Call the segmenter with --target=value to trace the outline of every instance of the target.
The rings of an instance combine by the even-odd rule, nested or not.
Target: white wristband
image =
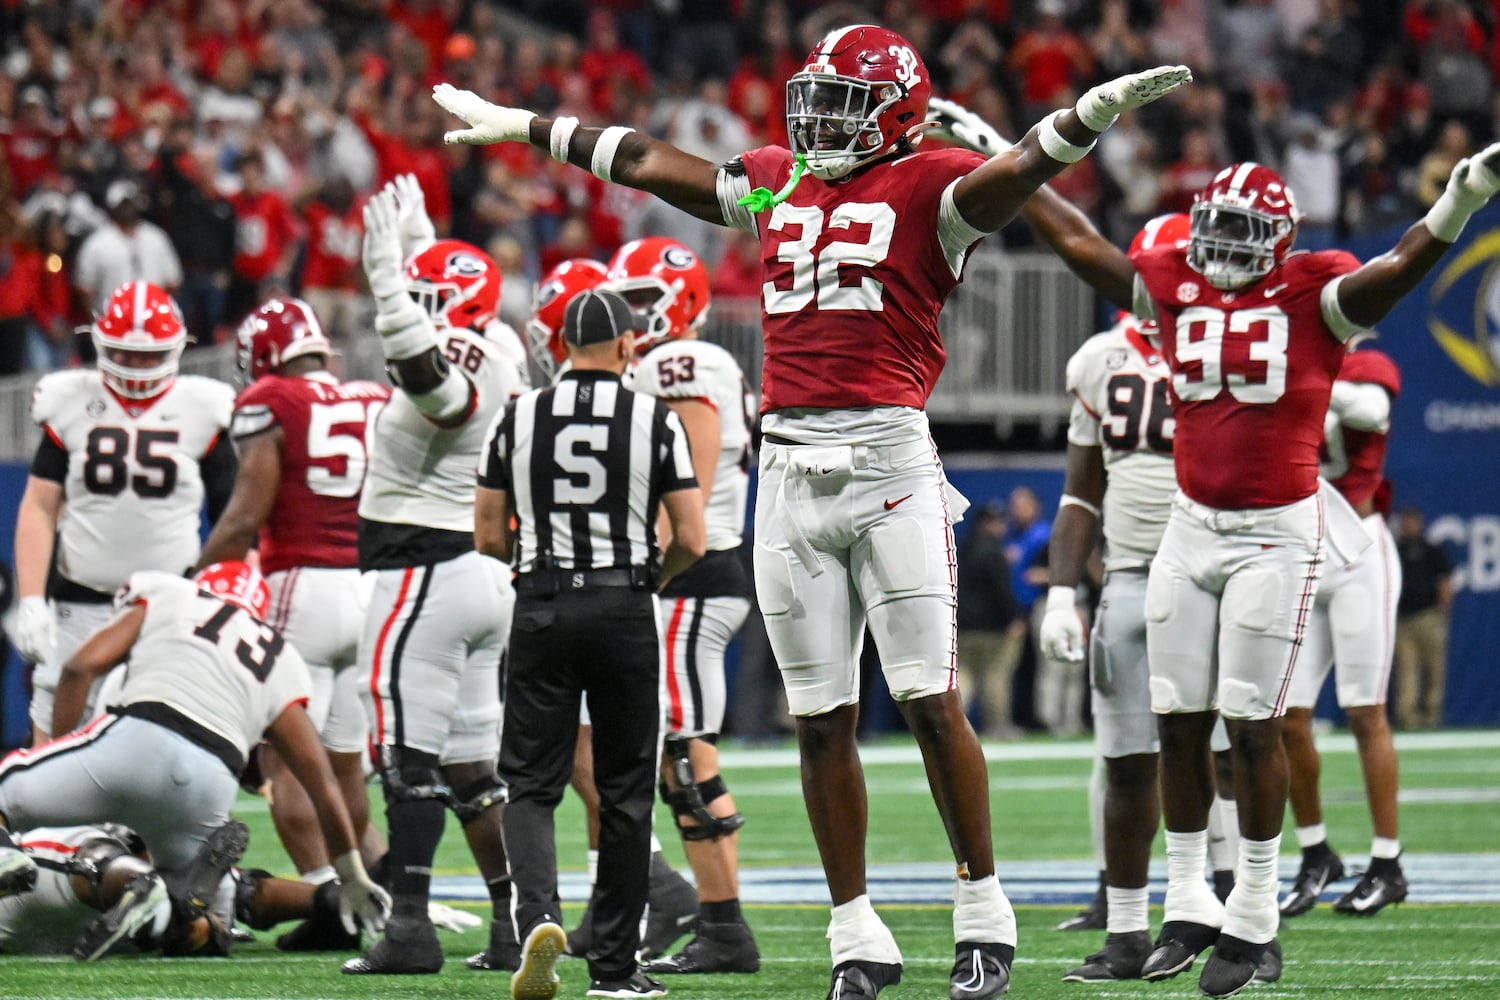
[[[1071,164],[1081,159],[1093,150],[1095,143],[1091,142],[1086,146],[1078,146],[1063,137],[1056,128],[1055,119],[1066,112],[1058,109],[1038,123],[1039,141],[1045,153],[1054,160]]]
[[[1440,241],[1450,244],[1456,242],[1467,222],[1474,212],[1472,208],[1461,204],[1451,191],[1446,188],[1424,217],[1424,222],[1433,236]]]
[[[1054,585],[1049,587],[1047,595],[1046,610],[1051,611],[1061,608],[1068,610],[1075,609],[1077,601],[1076,588],[1072,586]]]
[[[633,133],[634,129],[622,126],[611,126],[602,132],[595,146],[591,162],[591,172],[597,177],[607,182],[612,182],[611,172],[614,159],[620,145],[626,136]]]
[[[374,326],[381,339],[382,352],[387,360],[398,361],[417,356],[438,345],[432,322],[427,313],[407,296],[378,301]]]
[[[574,133],[579,124],[579,119],[570,116],[556,119],[553,124],[549,136],[550,155],[559,162],[567,164],[571,140]]]
[[[1097,518],[1101,515],[1100,508],[1096,505],[1072,495],[1064,494],[1059,501],[1059,509],[1068,506],[1077,506],[1089,512]]]

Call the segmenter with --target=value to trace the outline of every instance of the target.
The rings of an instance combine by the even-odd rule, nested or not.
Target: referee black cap
[[[610,342],[630,332],[645,329],[644,321],[633,312],[624,298],[614,292],[598,289],[590,289],[576,295],[568,304],[565,310],[562,327],[562,338],[575,346],[585,346]]]

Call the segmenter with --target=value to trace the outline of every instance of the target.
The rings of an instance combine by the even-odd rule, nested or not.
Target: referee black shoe
[[[663,985],[637,969],[630,977],[620,980],[592,980],[586,996],[596,998],[619,998],[623,1000],[627,998],[653,998],[667,996],[668,990]]]
[[[1102,949],[1087,957],[1082,965],[1063,976],[1063,982],[1102,982],[1140,979],[1147,959],[1152,954],[1153,946],[1149,933],[1143,930],[1108,934]]]
[[[1213,953],[1206,962],[1200,975],[1199,990],[1208,997],[1221,998],[1233,996],[1257,979],[1257,972],[1269,947],[1269,943],[1255,944],[1230,935],[1220,935]]]
[[[1171,978],[1190,968],[1199,954],[1215,944],[1220,934],[1218,928],[1190,921],[1171,921],[1164,923],[1155,943],[1155,947],[1144,963],[1140,978],[1153,982]]]
[[[1372,859],[1369,870],[1364,873],[1355,887],[1336,902],[1333,907],[1335,912],[1346,915],[1361,916],[1373,916],[1387,905],[1404,902],[1408,894],[1408,884],[1397,859]]]
[[[1344,867],[1338,855],[1325,842],[1304,850],[1300,868],[1292,888],[1280,902],[1278,908],[1282,917],[1294,917],[1305,913],[1315,906],[1327,885],[1344,877]]]
[[[1014,946],[999,943],[961,942],[955,945],[955,961],[950,974],[950,1000],[991,1000],[1006,993],[1009,988],[1011,967],[1014,960]]]
[[[902,974],[901,964],[880,963],[857,960],[848,960],[834,967],[830,989],[826,1000],[874,1000],[881,989],[899,984]]]
[[[1056,929],[1064,931],[1103,930],[1107,928],[1107,901],[1105,873],[1100,872],[1098,887],[1095,895],[1083,910],[1057,925]]]

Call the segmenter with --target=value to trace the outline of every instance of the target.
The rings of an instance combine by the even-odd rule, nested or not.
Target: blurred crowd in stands
[[[532,280],[554,262],[579,254],[604,257],[630,237],[652,231],[683,239],[715,263],[715,291],[723,297],[757,294],[756,246],[520,146],[444,147],[440,136],[452,123],[427,95],[443,79],[502,103],[645,129],[714,161],[763,143],[784,142],[783,82],[828,27],[872,19],[904,33],[923,53],[939,92],[964,102],[1013,135],[1098,80],[1163,61],[1191,64],[1196,84],[1112,129],[1093,155],[1063,174],[1055,185],[1123,241],[1151,214],[1182,208],[1222,164],[1249,157],[1277,166],[1293,186],[1305,217],[1301,246],[1326,247],[1344,235],[1411,219],[1435,199],[1454,161],[1495,135],[1500,0],[898,0],[829,3],[810,0],[400,0],[0,0],[0,374],[77,363],[89,346],[72,332],[117,282],[141,276],[173,288],[200,344],[222,339],[261,296],[291,290],[311,300],[335,336],[347,337],[367,313],[359,264],[362,198],[396,173],[416,173],[439,230],[486,247],[507,273],[503,315],[514,324],[526,315]]]

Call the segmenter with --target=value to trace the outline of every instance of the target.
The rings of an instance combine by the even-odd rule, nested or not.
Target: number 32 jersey
[[[1069,361],[1066,373],[1067,390],[1074,396],[1068,432],[1069,444],[1101,448],[1108,481],[1104,497],[1103,526],[1106,543],[1105,567],[1111,570],[1147,567],[1155,556],[1167,524],[1177,484],[1172,453],[1175,425],[1170,394],[1171,373],[1162,354],[1138,329],[1139,321],[1130,316],[1113,328],[1090,337]]]
[[[293,567],[351,568],[358,565],[358,504],[367,466],[368,428],[391,393],[386,387],[367,380],[343,383],[324,371],[297,377],[264,375],[240,394],[230,430],[236,443],[280,426],[283,434],[280,484],[271,512],[262,528],[258,546],[263,571],[268,574]]]
[[[152,569],[180,573],[194,564],[200,549],[199,522],[205,492],[199,464],[229,425],[234,390],[227,384],[199,376],[180,375],[157,397],[142,406],[126,406],[106,388],[96,369],[77,369],[47,374],[36,384],[31,406],[32,418],[67,456],[63,510],[59,523],[58,570],[64,578],[103,593],[113,593],[135,570]]]

